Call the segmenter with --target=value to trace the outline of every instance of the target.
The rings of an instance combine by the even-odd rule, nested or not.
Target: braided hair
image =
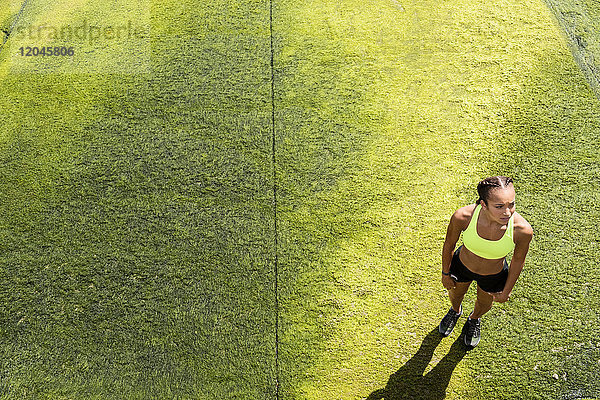
[[[502,176],[495,176],[493,177],[489,177],[484,179],[478,183],[477,190],[479,197],[477,201],[478,205],[482,200],[487,206],[487,202],[489,195],[490,191],[496,188],[504,188],[508,187],[508,185],[513,183],[513,181],[510,177]]]

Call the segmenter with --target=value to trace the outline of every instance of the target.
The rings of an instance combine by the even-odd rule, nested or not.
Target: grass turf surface
[[[17,70],[6,52],[2,56],[2,183],[2,247],[0,332],[2,398],[68,399],[229,398],[271,398],[274,391],[275,312],[273,308],[273,219],[270,111],[270,57],[266,2],[196,4],[192,2],[152,2],[152,12],[151,73],[115,74],[111,61],[101,57],[92,68],[106,73],[82,74],[33,73],[37,65]],[[26,17],[41,22],[51,14],[70,14],[74,24],[99,8],[106,23],[125,23],[120,8],[108,3],[57,6],[38,2]],[[76,51],[93,47],[82,44]]]
[[[206,4],[151,2],[150,71],[117,76],[109,58],[94,75],[14,74],[6,54],[2,54],[2,201],[1,337],[2,398],[275,398],[274,182],[277,190],[280,327],[279,336],[280,398],[401,399],[417,388],[413,397],[467,399],[559,398],[598,397],[598,294],[597,183],[598,103],[587,86],[545,4],[536,1],[474,2],[274,2],[276,182],[272,181],[269,10],[267,2],[212,2]],[[481,177],[501,173],[516,178],[518,209],[533,225],[537,236],[511,302],[495,307],[483,322],[483,343],[467,355],[451,338],[441,341],[430,333],[449,306],[439,280],[439,253],[451,211],[475,199],[474,185]],[[37,3],[38,11],[74,20],[102,9],[109,21],[122,21],[109,6],[86,5],[77,18],[54,5]]]
[[[590,84],[600,98],[600,35],[598,35],[600,27],[600,8],[597,2],[592,0],[581,1],[567,0],[546,0],[549,6],[556,16],[558,24],[562,27],[570,45],[575,59],[586,75]]]
[[[278,61],[278,132],[282,137],[277,158],[282,185],[280,230],[282,239],[282,390],[286,398],[443,398],[447,389],[447,398],[554,398],[575,393],[598,396],[597,377],[598,344],[594,332],[598,327],[595,223],[598,213],[592,181],[597,171],[598,105],[573,60],[545,5],[538,2],[507,2],[478,4],[465,2],[398,4],[392,2],[306,3],[278,2],[275,30],[282,38]],[[446,340],[434,351],[436,340],[429,335],[449,306],[439,281],[439,255],[447,221],[453,210],[475,199],[474,186],[481,177],[502,173],[516,178],[519,209],[533,224],[537,235],[526,268],[509,305],[496,306],[483,323],[484,340],[475,352],[466,354]],[[584,197],[588,208],[575,220],[576,212],[564,213],[566,204],[575,209]],[[572,223],[591,235],[583,240],[567,234]],[[583,257],[572,260],[575,247]]]

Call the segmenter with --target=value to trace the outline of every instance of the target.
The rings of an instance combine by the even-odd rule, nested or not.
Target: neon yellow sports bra
[[[479,203],[475,208],[469,224],[467,228],[463,233],[463,243],[466,248],[475,254],[483,258],[490,259],[499,259],[503,258],[511,252],[515,246],[513,238],[513,225],[514,213],[509,220],[507,228],[501,239],[495,241],[486,239],[481,237],[477,234],[477,223],[481,207]]]

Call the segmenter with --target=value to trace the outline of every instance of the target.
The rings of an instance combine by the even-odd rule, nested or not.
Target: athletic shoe
[[[462,306],[460,313],[456,313],[451,306],[448,312],[443,318],[439,325],[439,332],[445,337],[451,334],[458,320],[462,314]]]
[[[463,328],[464,342],[467,347],[473,348],[478,345],[481,336],[480,329],[480,319],[468,319]]]

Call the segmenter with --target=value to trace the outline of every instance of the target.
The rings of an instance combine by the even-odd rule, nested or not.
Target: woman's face
[[[488,211],[488,213],[491,219],[503,225],[508,223],[509,220],[515,211],[515,191],[513,185],[511,184],[504,188],[496,188],[490,191],[487,201],[487,207],[485,203],[482,204],[483,209]]]

